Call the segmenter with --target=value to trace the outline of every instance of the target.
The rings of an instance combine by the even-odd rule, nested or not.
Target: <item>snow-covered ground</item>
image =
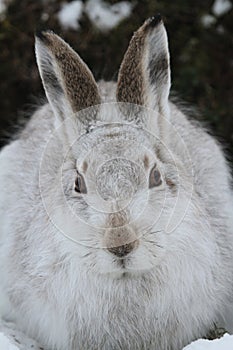
[[[202,339],[196,341],[185,347],[183,350],[233,350],[233,335],[225,334],[222,338],[211,341]]]
[[[29,338],[24,334],[18,330],[17,329],[14,324],[9,322],[5,322],[0,320],[0,350],[40,350],[42,349],[37,342],[32,339]]]
[[[11,341],[2,333],[0,333],[0,349],[3,350],[18,350],[18,347],[17,347],[11,343]]]

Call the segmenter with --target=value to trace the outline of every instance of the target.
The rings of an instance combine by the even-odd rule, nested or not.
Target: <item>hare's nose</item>
[[[111,247],[107,250],[118,257],[125,257],[127,255],[137,247],[137,241],[135,241],[127,244],[125,244],[121,246],[115,247]]]

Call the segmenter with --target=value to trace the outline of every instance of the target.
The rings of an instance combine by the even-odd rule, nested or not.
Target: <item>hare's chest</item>
[[[159,344],[159,349],[166,349],[162,344],[164,338],[162,335],[164,328],[163,322],[159,320],[157,306],[153,300],[149,303],[142,300],[141,296],[137,295],[133,292],[127,295],[114,293],[113,297],[103,298],[103,294],[93,290],[93,294],[89,289],[74,313],[73,324],[67,327],[74,332],[70,337],[72,340],[71,350],[79,348],[82,349],[92,349],[115,350],[119,349],[139,350],[146,349],[151,350],[157,348],[154,344]]]

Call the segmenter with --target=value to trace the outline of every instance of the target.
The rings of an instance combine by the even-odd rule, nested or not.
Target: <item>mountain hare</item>
[[[188,118],[169,100],[170,80],[169,55],[166,31],[159,15],[146,21],[133,36],[121,65],[117,84],[101,82],[97,85],[91,72],[77,54],[56,33],[45,31],[36,36],[36,56],[48,103],[37,110],[18,138],[3,149],[0,158],[0,173],[1,199],[0,272],[2,293],[8,298],[9,305],[4,317],[15,321],[19,328],[38,341],[47,349],[66,350],[144,350],[178,350],[196,338],[204,336],[217,324],[222,321],[231,302],[233,279],[232,194],[230,184],[230,174],[222,152],[215,140]]]

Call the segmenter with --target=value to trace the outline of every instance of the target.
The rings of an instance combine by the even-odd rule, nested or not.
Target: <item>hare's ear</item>
[[[119,73],[117,89],[117,100],[120,102],[126,102],[145,106],[158,112],[166,117],[169,116],[168,98],[170,89],[170,68],[167,35],[160,15],[149,19],[137,30],[132,38],[121,65]]]
[[[64,119],[67,112],[75,113],[81,110],[100,103],[100,98],[95,80],[92,74],[86,65],[72,48],[58,36],[52,32],[47,31],[36,34],[36,40],[35,49],[38,66],[46,94],[48,100],[55,114],[60,120]]]

